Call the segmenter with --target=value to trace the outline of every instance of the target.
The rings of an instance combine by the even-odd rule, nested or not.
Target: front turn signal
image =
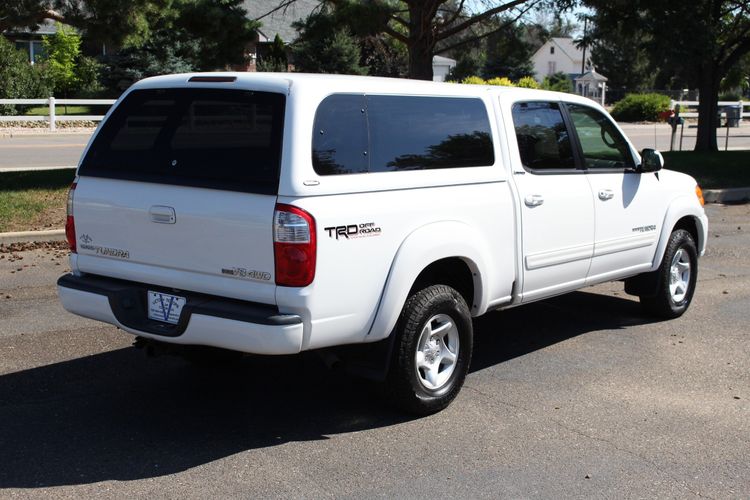
[[[702,190],[699,185],[696,185],[695,190],[696,195],[701,206],[704,206],[705,202]]]

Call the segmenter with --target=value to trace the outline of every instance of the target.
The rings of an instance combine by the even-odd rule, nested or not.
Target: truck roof
[[[434,95],[476,96],[491,93],[499,96],[535,100],[555,100],[578,101],[591,105],[594,101],[572,94],[515,87],[448,83],[396,78],[349,75],[292,73],[224,72],[207,72],[176,74],[147,78],[136,83],[131,89],[188,87],[243,88],[289,94],[297,86],[316,93],[350,92]],[[196,78],[201,78],[201,82],[189,81]],[[221,83],[221,79],[233,79]],[[210,79],[218,80],[211,83]]]

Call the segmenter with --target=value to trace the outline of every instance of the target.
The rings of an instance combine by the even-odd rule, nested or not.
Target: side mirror
[[[641,163],[637,170],[642,173],[653,172],[657,172],[664,167],[664,159],[660,152],[654,149],[646,148],[641,151]]]

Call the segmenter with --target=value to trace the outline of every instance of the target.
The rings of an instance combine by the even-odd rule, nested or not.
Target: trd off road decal
[[[365,223],[353,224],[329,227],[324,228],[330,238],[334,238],[338,240],[341,238],[351,239],[375,236],[379,236],[382,232],[380,227],[373,222]]]

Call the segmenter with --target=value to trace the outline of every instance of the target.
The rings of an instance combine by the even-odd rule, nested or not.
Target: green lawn
[[[56,115],[83,115],[104,114],[104,112],[95,113],[92,109],[92,106],[56,105],[55,108]],[[49,106],[35,106],[37,107],[32,107],[26,110],[24,114],[28,116],[49,116]],[[104,107],[100,107],[101,109],[105,109]]]
[[[726,151],[711,153],[701,153],[688,151],[662,152],[665,160],[665,168],[686,173],[694,177],[702,188],[707,189],[745,187],[750,187],[750,151]]]
[[[64,226],[65,219],[67,191],[74,176],[74,169],[48,171],[4,173],[0,174],[0,232],[51,229],[58,229]]]

